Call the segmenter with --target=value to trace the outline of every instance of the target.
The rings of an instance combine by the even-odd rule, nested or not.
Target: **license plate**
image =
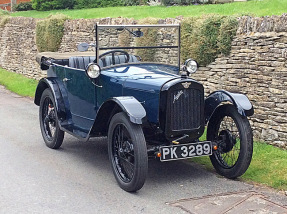
[[[212,155],[212,146],[210,141],[203,141],[205,142],[201,142],[186,144],[181,144],[177,145],[165,146],[160,147],[160,151],[161,155],[160,160],[163,161],[167,161],[183,159],[192,158],[192,157],[207,156]]]

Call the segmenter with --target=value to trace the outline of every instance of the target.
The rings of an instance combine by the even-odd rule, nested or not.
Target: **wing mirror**
[[[96,45],[92,43],[90,44],[86,43],[82,43],[77,46],[78,51],[83,52],[87,51],[89,48],[90,47],[96,47]]]
[[[142,32],[140,28],[139,27],[137,31],[133,31],[127,28],[123,27],[122,28],[118,28],[115,30],[121,31],[126,30],[127,31],[135,37],[139,37],[137,38],[144,36],[144,33]]]
[[[135,37],[143,37],[144,33],[139,29],[138,30],[133,32]]]
[[[82,43],[77,46],[78,51],[83,52],[87,51],[89,47],[89,44],[87,43]]]

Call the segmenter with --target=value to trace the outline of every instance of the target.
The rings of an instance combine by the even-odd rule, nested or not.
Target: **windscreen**
[[[115,52],[119,50],[127,52],[130,56],[130,62],[140,61],[141,62],[145,62],[162,63],[172,65],[179,66],[179,26],[175,24],[175,27],[164,27],[164,25],[158,27],[136,26],[132,27],[122,26],[114,26],[111,28],[98,26],[98,46],[101,54],[113,50],[116,55],[123,55],[123,52]]]

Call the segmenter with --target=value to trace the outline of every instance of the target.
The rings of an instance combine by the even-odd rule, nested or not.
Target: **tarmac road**
[[[143,188],[136,193],[127,193],[119,188],[114,178],[108,158],[106,139],[100,138],[84,143],[71,136],[66,134],[62,147],[58,150],[49,149],[44,144],[40,131],[38,119],[38,108],[31,99],[20,97],[5,90],[1,85],[0,88],[0,213],[79,213],[186,213],[192,211],[173,206],[170,203],[183,199],[222,193],[255,190],[252,185],[219,177],[213,173],[205,171],[202,167],[186,161],[179,161],[163,163],[153,160],[149,162],[149,175]],[[273,198],[279,197],[284,203],[285,198],[272,193]]]

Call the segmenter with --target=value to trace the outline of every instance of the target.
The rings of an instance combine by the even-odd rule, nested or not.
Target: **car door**
[[[88,133],[93,124],[96,114],[96,110],[95,106],[96,102],[96,89],[89,77],[87,76],[85,71],[80,69],[76,69],[68,67],[65,67],[65,77],[63,80],[66,89],[72,117],[74,132],[77,131]]]

